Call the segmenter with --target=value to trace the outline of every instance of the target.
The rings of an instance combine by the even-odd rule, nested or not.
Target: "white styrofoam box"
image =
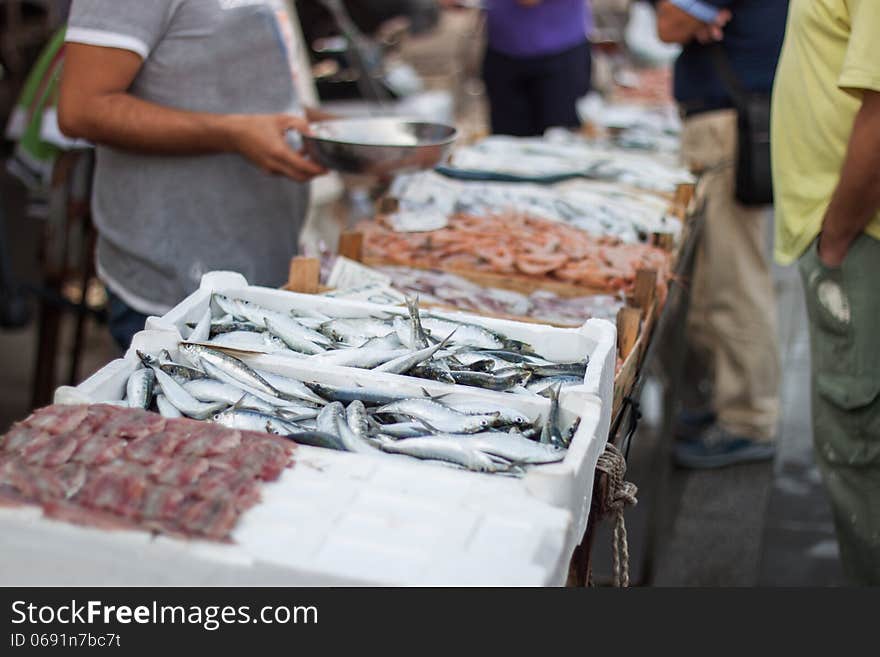
[[[363,460],[356,456],[300,446],[295,453],[295,465],[276,482],[263,486],[262,502],[244,514],[234,532],[232,545],[163,537],[155,538],[141,531],[109,531],[77,526],[44,518],[34,506],[0,510],[0,583],[7,585],[428,585],[558,586],[564,584],[573,533],[571,514],[534,500],[510,479],[461,478],[459,472],[422,465],[418,475],[399,459]]]
[[[273,573],[279,583],[562,585],[566,579],[568,559],[586,529],[596,464],[609,432],[615,337],[613,325],[596,320],[579,329],[561,329],[443,312],[450,318],[480,324],[532,344],[551,359],[572,360],[591,354],[584,385],[563,389],[559,405],[563,423],[580,418],[580,425],[563,462],[529,468],[525,476],[518,479],[443,468],[401,456],[350,454],[300,446],[296,453],[296,466],[265,488],[264,501],[245,515],[235,533],[236,547],[163,539],[151,541],[145,550],[164,559],[178,554],[181,566],[177,574],[157,581],[198,583],[200,577],[216,577],[202,560],[226,569],[222,581],[263,582],[264,573]],[[249,287],[240,275],[218,272],[204,276],[203,287],[162,318],[150,318],[125,357],[111,363],[75,388],[65,386],[56,390],[55,403],[91,403],[122,399],[129,374],[140,366],[135,350],[176,352],[183,326],[203,315],[213,291],[222,291],[282,311],[307,306],[333,316],[358,316],[383,310],[383,306]],[[380,383],[404,392],[439,394],[452,390],[516,408],[536,420],[550,409],[548,400],[349,368],[309,365],[307,360],[269,354],[244,356],[251,365],[283,375],[327,384]],[[113,548],[116,533],[75,528]],[[114,583],[134,580],[121,568],[114,572]],[[36,526],[50,525],[54,533],[62,523],[41,519]],[[199,561],[199,567],[190,567],[188,559]]]
[[[472,550],[455,558],[485,562],[480,584],[563,584],[567,560],[582,537],[589,512],[595,464],[606,440],[599,430],[601,404],[595,396],[574,386],[561,395],[560,412],[565,422],[582,419],[565,459],[559,463],[530,467],[522,479],[449,469],[398,455],[352,454],[303,446],[297,447],[295,468],[285,473],[280,483],[267,486],[263,502],[245,515],[235,540],[260,562],[288,566],[294,580],[303,573],[305,583],[325,572],[329,582],[385,584],[422,583],[446,584],[452,582],[435,578],[455,571],[454,563],[446,570],[435,568],[439,555],[423,553],[427,544],[453,556],[453,543],[475,540]],[[63,387],[56,390],[55,403],[90,403],[121,399],[128,376],[140,366],[136,350],[155,353],[164,348],[174,355],[180,339],[176,330],[147,330],[136,335],[131,350],[75,388]],[[383,375],[402,391],[419,395],[441,391],[446,384],[372,373],[368,371],[326,367],[316,370],[300,359],[256,355],[248,359],[253,364],[284,375],[331,384],[368,382]],[[474,397],[503,402],[534,418],[546,412],[548,400],[469,388]],[[495,573],[485,550],[489,535],[496,535],[510,561],[506,564],[519,575]],[[352,556],[339,562],[341,552],[365,553],[367,544],[375,548],[371,557],[393,569],[389,574]],[[519,555],[509,549],[510,533],[521,532]],[[393,558],[394,550],[416,550],[418,556],[407,559]],[[552,520],[554,529],[541,530],[544,524]],[[491,531],[482,527],[491,520]],[[183,567],[181,577],[190,578]]]

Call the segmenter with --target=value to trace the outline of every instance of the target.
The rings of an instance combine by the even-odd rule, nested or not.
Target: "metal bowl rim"
[[[427,121],[402,119],[400,123],[443,127],[451,130],[450,136],[442,139],[425,141],[414,144],[381,144],[347,141],[336,138],[307,134],[302,134],[302,139],[323,143],[362,147],[385,148],[405,148],[410,149],[437,146],[445,146],[454,142],[459,137],[459,129],[455,126],[443,123]],[[395,119],[333,119],[324,121],[313,122],[309,124],[309,128],[327,123],[381,120],[395,121]]]

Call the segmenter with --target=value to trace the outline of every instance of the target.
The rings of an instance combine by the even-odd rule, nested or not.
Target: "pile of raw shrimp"
[[[614,238],[592,236],[579,229],[561,223],[508,213],[494,216],[453,215],[446,228],[428,232],[396,232],[380,219],[362,223],[358,228],[364,233],[365,256],[389,264],[456,271],[469,270],[547,278],[610,293],[631,291],[638,269],[652,269],[658,272],[659,297],[663,298],[671,267],[670,254],[662,249],[646,244],[626,244]]]

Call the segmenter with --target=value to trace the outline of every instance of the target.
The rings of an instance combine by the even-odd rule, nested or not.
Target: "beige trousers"
[[[688,333],[689,345],[702,361],[711,384],[711,402],[718,415],[720,425],[731,432],[761,440],[771,440],[776,436],[779,413],[779,386],[780,374],[776,324],[776,305],[766,245],[766,209],[743,206],[734,199],[734,161],[736,149],[736,114],[732,109],[701,114],[684,121],[682,153],[686,163],[701,179],[697,189],[698,201],[704,203],[706,219],[702,239],[697,251],[692,288]]]

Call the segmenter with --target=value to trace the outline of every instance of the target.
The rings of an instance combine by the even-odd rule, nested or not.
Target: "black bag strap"
[[[747,106],[749,94],[744,87],[733,69],[726,51],[720,43],[716,43],[709,47],[710,53],[716,72],[719,76],[726,90],[737,108],[741,109]]]

